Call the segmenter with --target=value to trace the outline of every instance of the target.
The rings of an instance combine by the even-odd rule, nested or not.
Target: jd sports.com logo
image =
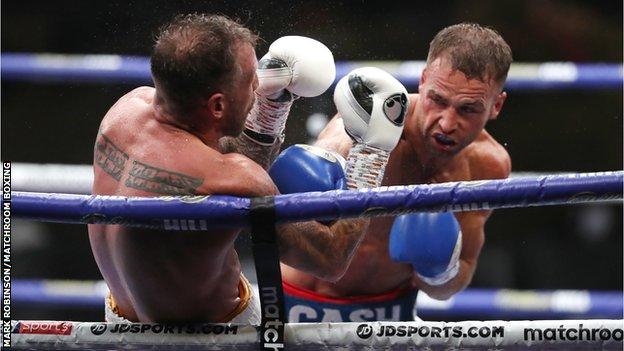
[[[97,335],[101,335],[105,332],[107,328],[106,324],[94,324],[90,327],[92,334]]]
[[[367,339],[372,336],[373,332],[373,328],[371,325],[367,324],[360,324],[357,328],[356,333],[359,337],[363,339]]]

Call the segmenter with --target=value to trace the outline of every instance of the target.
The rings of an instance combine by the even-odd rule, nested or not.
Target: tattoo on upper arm
[[[226,136],[219,139],[219,148],[222,153],[227,154],[231,153],[232,152],[238,152],[236,144],[236,138],[228,136]]]
[[[197,188],[203,183],[203,179],[192,177],[187,175],[158,168],[133,160],[132,166],[125,184],[128,187],[155,193],[170,195],[183,194],[195,194]]]
[[[94,154],[95,163],[100,167],[108,174],[116,180],[120,181],[122,173],[129,158],[129,156],[115,145],[103,134],[99,134],[100,138],[96,139]]]
[[[266,170],[272,163],[276,157],[282,143],[281,139],[278,139],[274,144],[266,146],[255,143],[243,134],[235,138],[231,137],[224,137],[220,139],[220,148],[223,153],[236,152],[244,155],[253,160]]]
[[[237,149],[235,143],[235,138],[227,136],[226,136],[219,139],[219,144],[220,150],[223,154],[228,153],[237,152]]]

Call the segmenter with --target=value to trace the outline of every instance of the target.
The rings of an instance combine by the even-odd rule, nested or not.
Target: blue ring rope
[[[603,291],[539,290],[477,289],[465,289],[443,304],[432,304],[419,298],[418,315],[422,318],[459,318],[475,316],[492,318],[515,319],[526,318],[530,319],[593,318],[623,318],[624,296],[623,291]],[[18,305],[57,308],[103,308],[107,290],[105,281],[58,281],[17,279],[12,282],[12,303]],[[523,303],[518,303],[519,298]]]
[[[152,84],[148,57],[140,56],[43,54],[31,53],[4,53],[0,55],[2,80],[11,81],[94,82],[136,84]],[[624,73],[622,64],[598,63],[547,62],[539,64],[513,63],[506,84],[506,89],[513,90],[582,89],[619,89],[623,87]],[[416,87],[419,83],[424,61],[407,61],[399,62],[377,61],[356,62],[352,61],[336,62],[337,75],[336,81],[353,69],[365,65],[374,65],[388,71],[408,87]]]
[[[624,171],[584,173],[513,178],[498,180],[470,181],[363,189],[353,191],[343,190],[292,194],[275,196],[276,223],[310,220],[332,220],[340,218],[366,217],[388,215],[419,211],[450,212],[504,208],[580,203],[611,200],[623,198]],[[250,199],[220,195],[208,196],[156,197],[152,198],[12,192],[11,204],[14,216],[43,221],[74,223],[101,223],[148,227],[169,230],[200,230],[249,226]]]

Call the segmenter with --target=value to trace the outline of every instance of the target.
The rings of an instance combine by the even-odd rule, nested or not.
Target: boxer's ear
[[[490,115],[488,119],[491,120],[495,120],[498,116],[502,108],[507,97],[506,91],[505,93],[504,91],[502,92],[496,96],[494,104]]]
[[[420,90],[424,85],[427,79],[427,67],[425,67],[422,72],[421,75],[419,82],[418,90],[419,94],[422,93]]]
[[[217,119],[221,119],[224,115],[224,112],[227,107],[227,100],[223,93],[215,93],[207,99],[203,101],[202,106],[209,114],[213,116]]]

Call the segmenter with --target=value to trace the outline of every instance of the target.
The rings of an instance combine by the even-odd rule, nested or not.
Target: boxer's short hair
[[[179,112],[185,113],[195,109],[200,98],[207,97],[218,91],[226,90],[228,85],[240,74],[240,68],[237,61],[237,48],[242,44],[250,44],[254,49],[259,37],[237,21],[221,15],[202,14],[177,15],[170,23],[163,26],[157,35],[151,58],[151,72],[158,89],[162,90],[169,104]]]
[[[484,80],[493,79],[502,85],[506,79],[512,59],[512,50],[499,33],[492,29],[472,23],[460,23],[443,29],[431,40],[427,61],[427,65],[439,57],[443,56],[449,59],[454,70],[458,70],[465,74],[467,78]]]

